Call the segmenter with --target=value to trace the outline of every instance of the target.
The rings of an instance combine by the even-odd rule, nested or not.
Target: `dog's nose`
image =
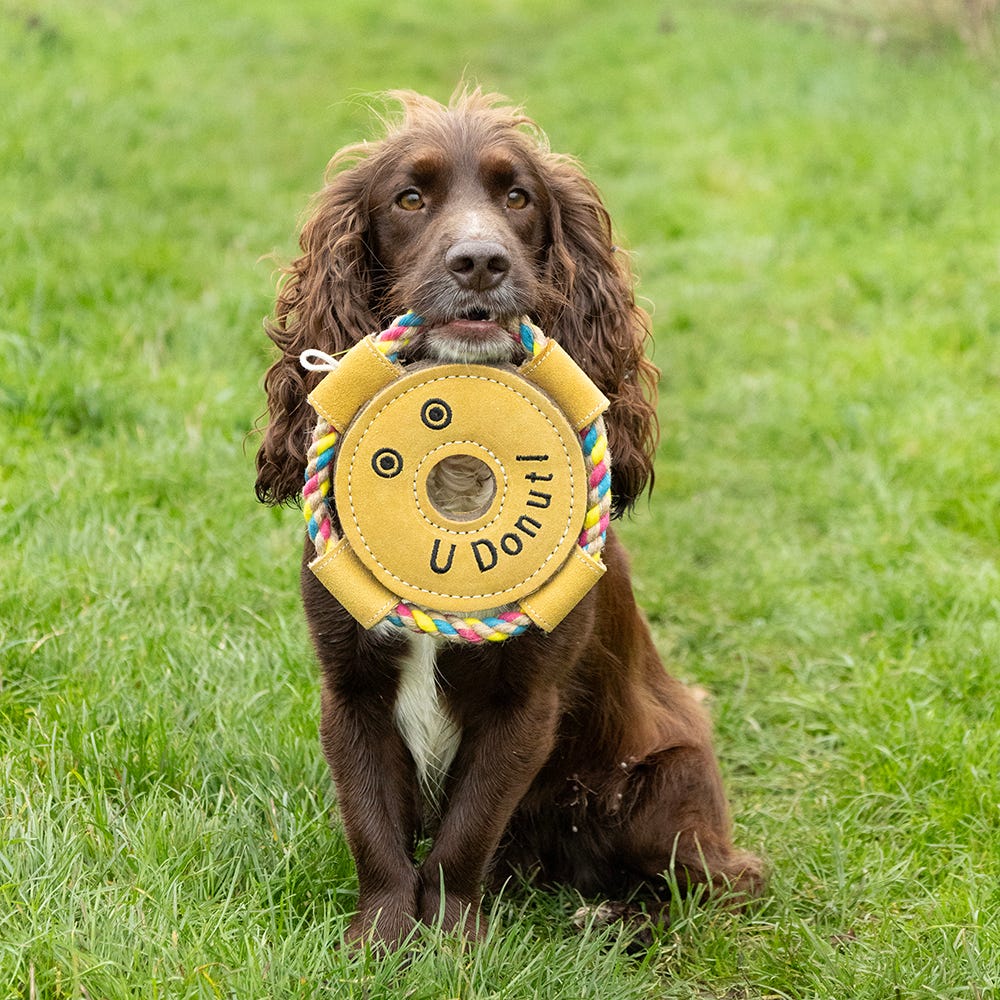
[[[499,243],[488,241],[466,240],[454,244],[446,254],[445,264],[460,287],[481,292],[497,287],[504,279],[511,266],[510,256],[506,249]]]

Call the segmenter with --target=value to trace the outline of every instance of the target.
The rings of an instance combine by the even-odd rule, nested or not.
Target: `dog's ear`
[[[645,357],[644,348],[650,334],[648,315],[635,304],[632,274],[625,254],[614,247],[610,217],[595,186],[568,159],[552,157],[546,179],[550,201],[550,238],[547,260],[548,276],[557,296],[544,329],[559,342],[610,400],[606,421],[612,465],[612,516],[620,516],[632,508],[644,491],[653,485],[653,462],[658,436],[655,402],[659,370]]]
[[[369,160],[362,159],[335,174],[318,196],[300,237],[301,255],[287,268],[279,288],[274,315],[266,324],[267,333],[282,352],[264,376],[269,419],[257,457],[256,495],[263,503],[278,504],[295,498],[302,488],[311,428],[316,418],[306,398],[323,374],[302,370],[298,356],[309,347],[337,355],[377,328],[374,302],[375,265],[369,245],[369,212],[372,166]],[[351,148],[333,159],[331,171],[357,150]]]

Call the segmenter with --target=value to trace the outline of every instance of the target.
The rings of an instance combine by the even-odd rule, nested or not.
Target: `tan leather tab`
[[[387,616],[399,603],[399,599],[380,584],[360,562],[343,537],[335,546],[309,564],[309,568],[326,588],[363,627],[370,628]]]
[[[559,407],[575,430],[579,432],[593,422],[610,405],[608,400],[558,343],[549,339],[540,354],[518,369],[519,374],[541,388]]]
[[[391,362],[378,350],[372,337],[366,337],[352,348],[340,361],[337,368],[328,374],[310,394],[308,400],[313,409],[339,431],[343,431],[351,421],[359,409],[377,393],[402,374],[402,369]]]
[[[592,588],[606,571],[606,567],[577,546],[562,568],[538,590],[520,601],[521,610],[538,626],[546,632],[551,632]]]

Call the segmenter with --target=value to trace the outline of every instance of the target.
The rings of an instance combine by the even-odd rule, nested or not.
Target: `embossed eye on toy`
[[[517,369],[471,364],[442,364],[407,370],[396,359],[423,321],[409,312],[380,334],[362,340],[337,362],[325,359],[329,372],[308,398],[317,415],[303,493],[304,514],[317,554],[309,568],[352,616],[368,629],[380,622],[457,641],[499,641],[522,633],[532,624],[551,632],[599,579],[610,508],[610,463],[602,415],[609,402],[555,341],[525,321],[519,332],[528,359]],[[457,507],[448,485],[456,469],[476,486]]]

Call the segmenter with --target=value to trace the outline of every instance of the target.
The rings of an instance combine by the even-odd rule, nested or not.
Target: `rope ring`
[[[508,604],[481,616],[434,610],[401,597],[384,620],[397,629],[433,635],[455,642],[499,642],[524,633],[533,621],[518,605]],[[308,454],[303,493],[303,514],[318,560],[332,552],[342,539],[334,525],[332,473],[342,434],[321,414],[315,425]],[[610,457],[603,417],[599,412],[578,431],[583,455],[587,485],[586,515],[575,547],[584,555],[600,565],[610,519]],[[424,320],[411,311],[397,318],[388,329],[372,336],[372,344],[386,361],[403,371],[399,358],[419,332]],[[532,359],[539,363],[548,342],[541,330],[522,319],[517,335],[526,357],[526,367],[531,367]],[[428,426],[448,423],[451,415],[444,400],[430,400],[421,416]],[[319,351],[309,351],[301,362],[311,370],[334,370],[338,362]],[[378,451],[377,476],[392,477],[399,456],[390,447]]]

